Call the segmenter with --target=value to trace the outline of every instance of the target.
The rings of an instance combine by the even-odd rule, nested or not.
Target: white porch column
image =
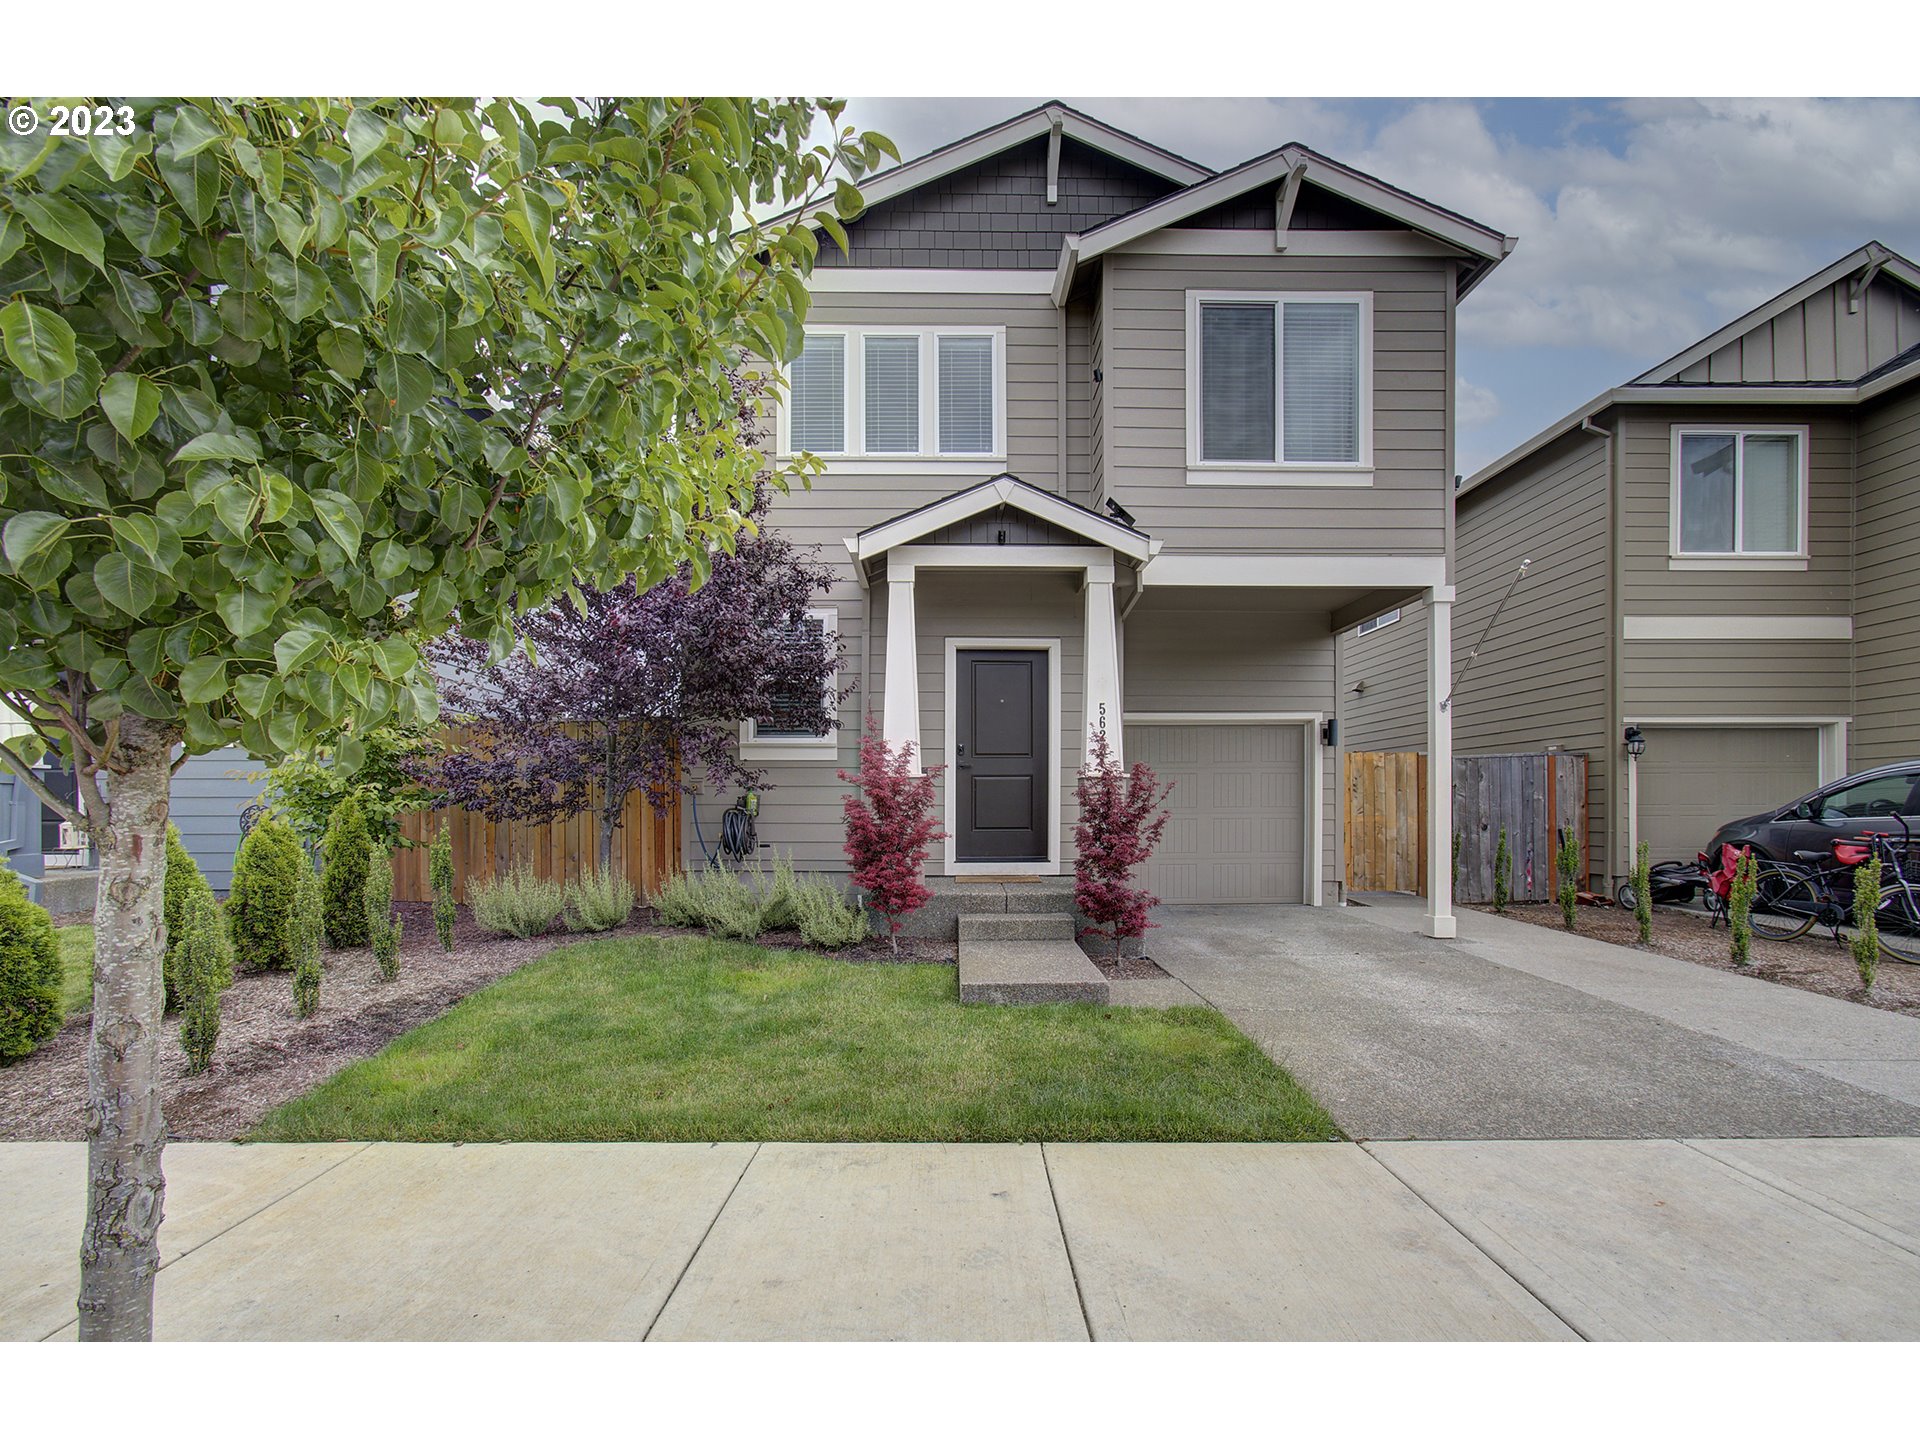
[[[914,772],[923,770],[923,753],[920,746],[920,708],[918,683],[917,630],[914,594],[915,567],[912,561],[889,557],[886,667],[882,724],[883,737],[891,746],[914,745]]]
[[[1428,847],[1427,887],[1429,902],[1423,933],[1436,938],[1452,938],[1457,934],[1451,894],[1452,875],[1451,850],[1453,831],[1452,773],[1451,656],[1451,612],[1455,594],[1453,586],[1431,586],[1426,594],[1429,613],[1427,711],[1428,803],[1426,820]]]
[[[1091,760],[1092,737],[1099,729],[1104,718],[1113,762],[1123,763],[1123,731],[1118,661],[1114,573],[1111,559],[1103,563],[1090,562],[1086,571],[1085,588],[1084,763]]]

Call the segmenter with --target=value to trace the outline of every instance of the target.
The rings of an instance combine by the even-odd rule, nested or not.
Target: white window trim
[[[866,469],[892,470],[904,466],[988,468],[988,475],[1005,466],[1007,442],[1006,327],[1000,326],[939,325],[919,326],[808,325],[807,336],[845,336],[843,415],[843,433],[848,449],[837,452],[813,452],[833,469],[848,461]],[[870,336],[914,336],[919,338],[919,431],[921,447],[917,452],[868,451],[865,447],[864,382],[865,339]],[[938,339],[963,336],[987,336],[993,339],[993,440],[991,453],[938,451],[939,439]],[[781,403],[777,419],[777,452],[780,459],[792,459],[789,408]],[[788,366],[782,369],[790,382]]]
[[[1373,295],[1369,292],[1191,290],[1186,292],[1186,417],[1188,460],[1187,483],[1197,485],[1372,486],[1374,471],[1373,430],[1374,362]],[[1277,308],[1289,302],[1356,303],[1360,311],[1359,394],[1359,459],[1354,463],[1211,461],[1202,459],[1201,349],[1200,340],[1201,306],[1213,303],[1267,303]],[[1284,455],[1284,317],[1275,313],[1275,456]]]
[[[1694,568],[1702,562],[1713,562],[1712,568],[1799,569],[1809,557],[1810,427],[1805,425],[1744,425],[1676,424],[1671,427],[1669,508],[1670,516],[1670,568]],[[1798,522],[1799,548],[1787,551],[1687,551],[1682,548],[1681,484],[1680,470],[1683,438],[1690,435],[1728,435],[1736,437],[1734,498],[1735,506],[1735,545],[1740,542],[1743,516],[1744,439],[1749,436],[1790,436],[1796,439],[1798,476]]]
[[[1402,617],[1402,609],[1396,608],[1362,621],[1356,626],[1356,636],[1369,635],[1400,621]]]
[[[779,760],[784,759],[835,759],[839,750],[838,710],[838,688],[830,677],[827,709],[829,718],[837,724],[822,736],[760,736],[757,731],[757,722],[751,719],[742,722],[740,730],[740,754],[743,759]],[[810,606],[806,610],[807,617],[821,620],[825,635],[838,636],[838,608],[833,606]]]

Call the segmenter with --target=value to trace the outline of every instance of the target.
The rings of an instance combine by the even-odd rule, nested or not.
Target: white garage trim
[[[1817,783],[1823,786],[1844,777],[1847,771],[1849,717],[1761,717],[1751,716],[1669,717],[1624,715],[1621,725],[1645,729],[1690,728],[1814,729],[1818,731],[1818,762]],[[1638,829],[1637,759],[1628,755],[1625,769],[1628,854],[1630,865],[1637,855]]]
[[[1322,906],[1322,893],[1324,804],[1322,747],[1319,742],[1319,728],[1325,718],[1325,712],[1294,711],[1290,712],[1125,712],[1122,724],[1143,725],[1212,725],[1235,724],[1262,725],[1298,725],[1305,728],[1303,751],[1306,800],[1304,805],[1303,890],[1306,905]]]
[[[1796,615],[1703,614],[1699,615],[1627,615],[1622,617],[1622,639],[1633,641],[1712,641],[1851,640],[1853,623],[1847,615]]]
[[[950,636],[945,639],[944,758],[948,769],[943,789],[944,873],[948,875],[1058,875],[1061,868],[1061,738],[1062,718],[1060,662],[1061,642],[1059,638],[1009,637],[987,638]],[[1048,841],[1047,858],[1044,862],[1016,861],[962,862],[957,859],[957,798],[952,766],[957,736],[957,652],[961,649],[1041,650],[1049,655],[1048,727],[1049,731]]]

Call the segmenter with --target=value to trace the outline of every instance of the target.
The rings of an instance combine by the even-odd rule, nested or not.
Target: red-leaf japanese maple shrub
[[[1115,960],[1119,958],[1124,940],[1141,937],[1152,924],[1147,915],[1159,899],[1133,883],[1134,872],[1150,858],[1170,817],[1162,806],[1173,785],[1162,786],[1153,769],[1138,761],[1128,772],[1114,759],[1104,724],[1093,733],[1088,766],[1079,774],[1077,786],[1080,816],[1076,829],[1075,900],[1089,924],[1079,933],[1112,939]]]
[[[861,740],[859,772],[837,771],[839,778],[856,788],[844,801],[847,834],[844,848],[850,862],[853,883],[864,894],[867,904],[886,919],[895,954],[904,918],[921,907],[932,896],[922,879],[930,844],[946,837],[934,816],[935,778],[945,767],[937,765],[918,775],[914,771],[914,747],[910,742],[897,748],[886,742],[870,719]]]

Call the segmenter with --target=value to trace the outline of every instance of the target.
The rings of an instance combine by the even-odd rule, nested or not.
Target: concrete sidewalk
[[[173,1145],[156,1324],[166,1339],[1216,1339],[1920,1338],[1920,1235],[1908,1202],[1920,1184],[1920,1140],[1617,1141],[1257,1145]],[[85,1147],[21,1143],[0,1148],[0,1339],[70,1338]]]
[[[1920,1055],[1920,1021],[1496,917],[1462,914],[1460,941],[1420,937],[1417,901],[1344,909],[1254,906],[1166,907],[1152,945],[1156,961],[1238,1025],[1308,1088],[1352,1137],[1375,1140],[1760,1137],[1920,1135],[1920,1107],[1908,1097]]]

